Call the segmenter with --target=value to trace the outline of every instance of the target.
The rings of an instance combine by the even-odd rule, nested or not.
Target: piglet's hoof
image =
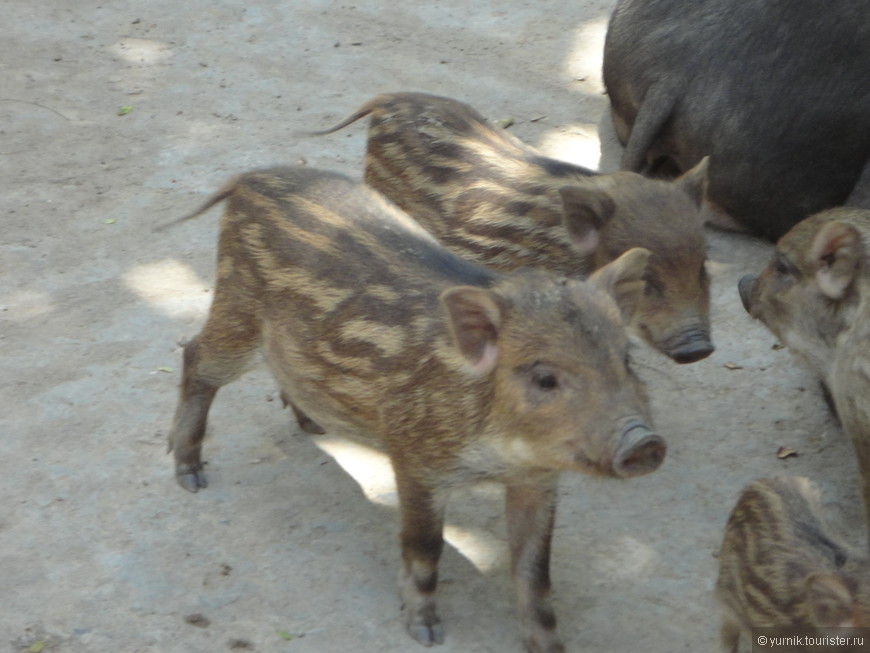
[[[440,645],[444,643],[445,634],[443,625],[439,616],[432,610],[424,610],[422,614],[416,614],[411,618],[406,620],[406,627],[411,637],[424,646]]]
[[[526,640],[525,642],[526,650],[530,653],[565,653],[566,651],[564,646],[558,639],[548,638],[551,641]]]
[[[408,632],[416,641],[425,646],[429,647],[433,645],[440,645],[444,643],[444,626],[440,623],[429,626],[420,624],[408,626]]]
[[[195,494],[199,489],[207,488],[207,481],[205,475],[200,466],[195,468],[189,465],[180,465],[176,471],[176,478],[179,485],[184,489]]]

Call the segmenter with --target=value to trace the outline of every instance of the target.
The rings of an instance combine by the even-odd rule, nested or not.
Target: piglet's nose
[[[751,314],[751,291],[756,279],[755,275],[747,274],[740,279],[738,283],[738,291],[745,310]]]
[[[703,359],[710,355],[715,349],[713,345],[710,341],[708,329],[701,327],[695,327],[680,333],[678,337],[674,339],[667,353],[675,362],[682,364],[692,363]]]
[[[666,456],[666,445],[663,439],[638,420],[634,419],[627,422],[624,426],[619,446],[614,459],[614,470],[617,475],[624,478],[639,476],[653,472],[660,466]]]

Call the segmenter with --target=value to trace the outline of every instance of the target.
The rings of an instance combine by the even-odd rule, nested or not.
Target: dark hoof
[[[207,481],[204,472],[200,469],[193,469],[189,466],[184,465],[179,467],[176,473],[176,478],[179,485],[184,489],[195,494],[200,489],[207,489]]]
[[[551,642],[542,644],[532,640],[525,640],[525,646],[527,653],[565,653],[566,649],[562,643],[558,641]]]
[[[439,616],[434,602],[431,597],[417,597],[418,609],[414,610],[409,610],[406,604],[402,606],[402,615],[409,635],[420,644],[427,647],[444,644],[445,632],[443,624]]]
[[[444,643],[444,627],[439,621],[431,625],[419,624],[412,624],[408,626],[408,632],[416,641],[425,646],[430,647],[434,645],[440,645]]]

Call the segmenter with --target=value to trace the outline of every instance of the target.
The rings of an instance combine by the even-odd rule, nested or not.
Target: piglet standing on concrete
[[[329,134],[371,114],[366,154],[365,181],[421,223],[455,253],[504,272],[533,266],[571,277],[585,276],[635,246],[650,250],[645,291],[632,324],[644,341],[681,364],[706,358],[714,349],[709,332],[709,280],[705,269],[706,249],[699,212],[706,181],[706,159],[674,183],[648,179],[630,171],[600,175],[583,167],[543,156],[502,129],[493,128],[474,108],[452,99],[419,93],[396,93],[377,96],[335,127],[315,134]]]
[[[653,472],[665,457],[665,443],[648,428],[648,404],[642,385],[631,370],[621,312],[630,316],[643,291],[648,252],[635,248],[596,272],[588,281],[566,280],[536,271],[504,276],[453,255],[413,220],[370,189],[339,175],[303,168],[281,168],[244,174],[231,182],[199,211],[225,199],[228,205],[221,224],[214,299],[206,326],[185,348],[180,398],[170,438],[179,483],[190,492],[206,487],[200,455],[209,407],[219,388],[241,375],[261,348],[284,395],[300,414],[331,432],[340,432],[387,451],[395,473],[400,503],[402,563],[400,589],[405,623],[411,636],[426,646],[443,642],[444,633],[434,602],[446,499],[450,488],[490,478],[505,484],[509,543],[523,635],[529,651],[563,651],[550,601],[549,558],[559,471],[572,470],[605,477],[626,478]]]
[[[756,481],[745,489],[730,515],[719,556],[720,569],[716,589],[723,610],[722,645],[725,653],[737,653],[741,635],[754,628],[800,627],[808,635],[817,627],[870,627],[870,566],[865,559],[854,557],[825,524],[818,491],[808,479],[799,477],[780,477]]]
[[[747,275],[739,281],[739,292],[746,310],[755,318],[760,320],[818,376],[839,417],[843,429],[854,445],[863,482],[863,494],[868,525],[870,525],[870,211],[836,207],[817,214],[799,223],[780,239],[770,263],[759,276]]]

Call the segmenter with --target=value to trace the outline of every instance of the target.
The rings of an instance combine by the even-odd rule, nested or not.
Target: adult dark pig
[[[576,165],[546,157],[502,129],[493,128],[477,111],[457,100],[420,93],[396,93],[377,96],[335,127],[317,134],[331,133],[367,115],[371,115],[366,154],[365,180],[426,227],[454,252],[503,272],[533,266],[568,276],[585,276],[635,246],[651,251],[645,287],[632,327],[651,345],[680,363],[691,363],[707,357],[714,349],[709,332],[709,282],[705,268],[706,251],[699,212],[706,175],[706,161],[674,183],[647,179],[635,173],[598,174]]]
[[[623,169],[671,175],[690,168],[705,156],[710,156],[706,211],[709,222],[728,228],[740,227],[775,241],[800,220],[820,210],[845,203],[870,156],[870,5],[864,0],[791,0],[787,2],[764,0],[620,0],[611,18],[605,42],[603,74],[617,133],[624,146]]]
[[[374,191],[342,176],[304,168],[282,168],[242,174],[201,208],[228,200],[221,226],[214,299],[204,330],[185,346],[180,398],[170,437],[179,484],[194,492],[206,486],[200,452],[209,407],[219,388],[239,376],[261,348],[284,395],[300,414],[322,427],[383,448],[391,459],[397,482],[402,525],[400,591],[407,630],[424,646],[443,642],[443,628],[434,603],[446,497],[452,487],[487,479],[505,483],[510,551],[523,633],[529,651],[563,651],[550,601],[549,559],[558,473],[564,469],[621,479],[655,471],[665,457],[665,442],[648,428],[648,407],[644,389],[630,368],[621,310],[630,315],[641,294],[648,252],[635,248],[595,273],[588,282],[561,279],[536,271],[504,276],[450,254],[434,237]]]
[[[819,377],[832,401],[844,430],[853,443],[862,477],[864,502],[870,525],[870,211],[846,208],[835,208],[817,214],[801,222],[780,239],[771,262],[758,277],[747,275],[739,281],[739,293],[748,312],[763,323]]]

